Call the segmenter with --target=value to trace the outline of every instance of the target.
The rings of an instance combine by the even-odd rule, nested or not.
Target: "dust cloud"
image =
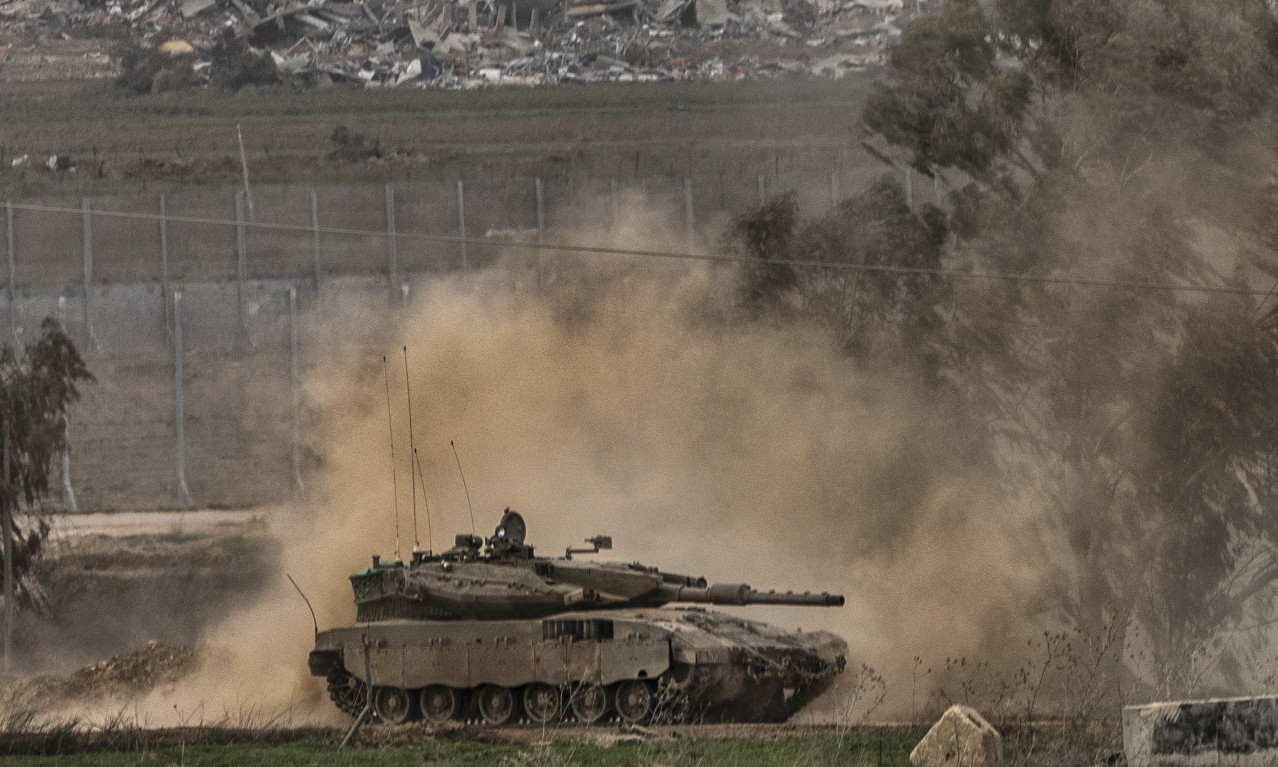
[[[322,629],[354,620],[348,576],[375,553],[392,557],[396,547],[395,485],[398,489],[399,554],[406,557],[414,543],[403,350],[407,345],[412,395],[413,442],[421,458],[427,493],[416,498],[420,547],[442,550],[473,527],[458,458],[473,502],[475,532],[487,536],[507,505],[525,514],[531,543],[550,556],[596,533],[614,536],[613,558],[763,588],[834,591],[847,595],[846,608],[743,608],[743,613],[789,628],[828,629],[848,639],[852,669],[868,663],[892,678],[910,671],[913,656],[958,656],[976,651],[1016,625],[1036,577],[1016,556],[1021,525],[987,497],[981,472],[964,464],[965,436],[938,428],[923,386],[857,367],[817,330],[801,327],[764,327],[734,320],[731,269],[695,262],[548,255],[539,269],[535,258],[514,255],[501,269],[438,280],[409,299],[391,333],[362,307],[325,306],[322,349],[303,381],[306,401],[315,418],[307,437],[322,464],[305,502],[271,512],[273,532],[283,543],[278,572],[255,603],[210,627],[204,639],[213,659],[177,689],[157,693],[142,705],[146,721],[343,721],[304,664],[311,642],[311,616],[283,574],[291,574],[310,597]],[[606,246],[680,250],[681,238],[642,200],[632,200],[616,226],[580,232],[575,241]],[[388,441],[387,376],[394,434],[395,480]]]

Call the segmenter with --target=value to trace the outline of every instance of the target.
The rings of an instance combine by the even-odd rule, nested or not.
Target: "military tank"
[[[374,720],[395,724],[420,719],[436,724],[456,719],[503,725],[523,721],[542,725],[568,718],[587,726],[616,719],[629,723],[697,721],[783,721],[831,684],[845,666],[846,642],[832,633],[792,631],[691,605],[761,605],[843,606],[842,594],[759,591],[742,584],[707,584],[706,579],[666,572],[642,564],[586,561],[573,558],[612,548],[609,536],[588,538],[589,548],[568,548],[563,557],[539,557],[525,541],[526,525],[521,515],[507,508],[491,538],[460,534],[444,553],[414,552],[409,562],[372,559],[372,565],[351,575],[358,624],[319,631],[308,661],[310,674],[326,678],[330,698],[343,711],[355,717],[365,709],[371,683]]]

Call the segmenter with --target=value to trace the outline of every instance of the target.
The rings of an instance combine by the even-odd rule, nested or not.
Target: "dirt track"
[[[49,518],[50,522],[63,537],[94,535],[114,537],[149,534],[166,534],[177,530],[189,533],[207,532],[209,527],[247,525],[262,519],[262,514],[256,511],[215,509],[209,510],[59,514]]]

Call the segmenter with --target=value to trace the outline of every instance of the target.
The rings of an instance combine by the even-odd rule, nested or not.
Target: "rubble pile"
[[[62,677],[45,675],[28,677],[0,688],[0,709],[50,711],[71,701],[120,700],[145,693],[159,686],[176,682],[196,668],[200,657],[194,648],[169,645],[150,640],[143,648],[106,659]]]
[[[107,696],[147,691],[161,684],[175,682],[194,668],[198,661],[198,655],[192,647],[166,645],[150,639],[143,648],[107,659],[72,673],[67,681],[68,691],[75,696]]]
[[[138,91],[176,89],[210,82],[237,87],[243,82],[217,83],[218,68],[237,70],[248,83],[282,80],[317,86],[345,82],[371,87],[403,86],[466,89],[495,84],[531,85],[590,82],[801,77],[838,77],[877,66],[909,15],[926,11],[929,0],[0,0],[0,32],[122,39],[133,48],[114,56],[124,85]],[[0,49],[0,80],[7,65]]]

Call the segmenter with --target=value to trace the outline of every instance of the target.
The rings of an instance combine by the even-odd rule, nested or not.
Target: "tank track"
[[[561,704],[551,722],[573,721],[579,726],[608,725],[624,722],[639,724],[673,724],[734,721],[783,721],[830,685],[833,679],[823,679],[799,689],[788,700],[782,695],[779,685],[761,684],[752,689],[752,693],[731,704],[707,705],[706,698],[721,681],[719,674],[709,669],[677,665],[646,686],[652,694],[642,714],[631,710],[628,717],[621,714],[621,683],[608,686],[606,712],[593,720],[585,719],[573,709],[572,700],[579,694],[576,687],[560,688]],[[529,717],[524,709],[522,688],[509,689],[514,706],[507,721],[493,721],[486,719],[474,690],[455,690],[457,703],[450,718],[498,726],[533,723],[541,723]],[[327,674],[327,688],[331,699],[340,710],[355,718],[364,710],[367,699],[365,684],[344,669],[336,667]],[[422,690],[408,691],[409,707],[404,716],[391,721],[415,721],[423,718],[418,703]],[[375,704],[372,722],[383,722]]]
[[[367,695],[365,683],[339,667],[334,667],[327,675],[327,688],[330,698],[339,709],[353,717],[357,716],[365,709],[367,702]]]

